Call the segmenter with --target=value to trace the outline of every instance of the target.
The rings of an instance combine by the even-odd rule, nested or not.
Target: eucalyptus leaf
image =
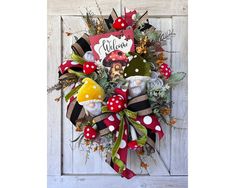
[[[153,32],[149,32],[147,33],[148,39],[151,41],[149,42],[158,41],[159,40],[159,36],[160,36],[158,32],[154,31]]]
[[[170,77],[167,82],[169,85],[174,85],[181,81],[182,80],[183,80],[186,75],[186,73],[182,72],[175,72],[177,73],[172,73]]]

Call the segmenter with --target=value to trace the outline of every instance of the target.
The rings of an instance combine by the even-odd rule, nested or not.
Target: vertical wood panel
[[[187,77],[186,79],[177,86],[177,87],[172,90],[172,100],[176,103],[174,103],[172,111],[172,115],[177,118],[177,124],[173,127],[172,132],[171,165],[171,175],[187,175]],[[173,17],[173,28],[176,34],[176,35],[173,39],[173,50],[178,51],[172,55],[172,67],[174,71],[182,71],[187,72],[187,27],[187,17]]]
[[[67,104],[64,98],[63,99],[63,112],[62,110],[63,116],[63,173],[66,174],[71,174],[73,170],[73,154],[74,144],[70,141],[73,140],[73,130],[74,128],[71,122],[66,118]],[[71,29],[65,24],[67,24],[63,16],[62,18],[62,28],[61,32],[62,40],[62,57],[63,61],[70,58],[71,50],[70,45],[71,47],[72,41],[72,36],[66,36],[66,32],[71,32]],[[69,89],[69,88],[66,90],[65,90],[64,94],[65,96]]]
[[[187,175],[188,173],[188,147],[187,149],[188,145],[188,133],[187,129],[175,128],[173,128],[172,131],[172,145],[171,166],[171,170],[170,168],[171,175]]]
[[[54,99],[60,96],[60,91],[55,91],[47,95],[49,96],[47,97],[48,113],[47,111],[48,119],[48,149],[47,147],[48,173],[50,175],[61,175],[61,102],[55,102]],[[48,47],[47,70],[47,83],[48,87],[52,86],[58,82],[58,76],[57,69],[60,63],[61,59],[61,16],[48,16],[48,44],[47,42]]]
[[[163,123],[162,124],[162,128],[164,132],[165,135],[157,145],[157,148],[163,161],[168,169],[170,168],[170,162],[171,138],[171,127]],[[150,18],[150,23],[156,27],[159,30],[166,32],[170,29],[172,29],[172,19],[170,18]],[[163,46],[164,50],[168,51],[172,51],[172,39],[168,40],[165,46]],[[172,63],[171,53],[165,53],[165,55],[167,58],[167,62],[170,66]]]
[[[172,67],[175,72],[181,71],[182,72],[186,72],[187,74],[188,67],[188,41],[187,28],[188,30],[187,21],[187,17],[173,17],[173,28],[176,35],[173,39],[172,47],[174,51],[176,51],[177,52],[172,54]],[[177,122],[175,126],[175,127],[182,128],[187,128],[188,122],[187,123],[188,116],[187,97],[188,93],[187,82],[187,76],[186,74],[186,78],[182,81],[181,80],[180,84],[173,88],[172,95],[172,99],[174,103],[172,111],[172,115],[176,117],[177,118]]]

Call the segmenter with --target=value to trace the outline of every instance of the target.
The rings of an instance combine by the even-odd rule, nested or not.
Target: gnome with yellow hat
[[[93,80],[90,78],[84,78],[82,81],[83,84],[79,90],[77,96],[77,100],[80,105],[84,105],[83,106],[88,114],[92,117],[96,116],[100,114],[101,114],[101,109],[102,103],[105,97],[105,94],[103,88]]]

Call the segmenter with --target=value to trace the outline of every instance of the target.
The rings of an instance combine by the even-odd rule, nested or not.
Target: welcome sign
[[[109,54],[114,51],[119,50],[123,52],[123,53],[134,52],[134,37],[133,30],[131,29],[127,30],[119,31],[118,32],[114,32],[103,34],[92,36],[90,38],[91,47],[94,54],[95,61],[96,60],[102,60]]]

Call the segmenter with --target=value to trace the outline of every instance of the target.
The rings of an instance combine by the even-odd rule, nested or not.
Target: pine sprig
[[[169,30],[166,32],[161,32],[159,36],[159,41],[165,41],[173,37],[174,35],[175,37],[175,34],[172,28],[171,30]]]

